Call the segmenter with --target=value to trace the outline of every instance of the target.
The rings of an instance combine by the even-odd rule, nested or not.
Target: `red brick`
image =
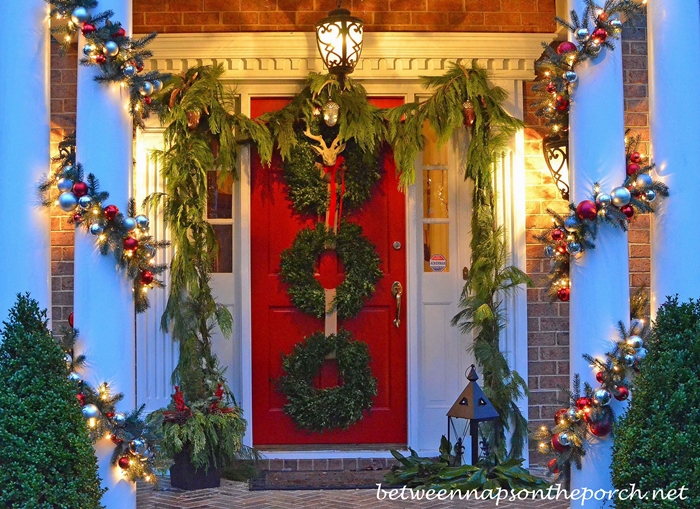
[[[218,12],[225,11],[240,11],[240,0],[204,0],[203,9],[205,11],[214,11]]]
[[[427,0],[390,0],[390,11],[427,11]]]
[[[538,12],[537,0],[501,0],[501,10],[504,12],[510,12],[531,13]],[[552,20],[551,12],[544,13],[549,17],[548,21]]]
[[[215,25],[220,23],[220,14],[216,12],[203,12],[199,13],[193,12],[184,13],[183,17],[185,25]]]
[[[353,0],[351,10],[353,14],[356,14],[369,11],[370,12],[382,12],[390,10],[389,4],[389,0]],[[293,3],[295,0],[287,0]],[[300,10],[298,6],[296,10]],[[279,3],[283,0],[278,0]]]
[[[272,11],[276,10],[277,6],[276,0],[240,0],[241,4],[241,11]]]
[[[411,21],[413,25],[430,26],[436,27],[436,29],[447,24],[447,17],[446,13],[424,12],[414,12],[411,16]]]
[[[465,0],[428,0],[428,11],[431,12],[459,11],[465,11]]]
[[[469,12],[496,12],[501,10],[500,0],[466,0],[466,10]]]
[[[409,25],[411,21],[411,12],[375,12],[374,15],[374,24],[395,25]]]
[[[175,12],[165,13],[161,12],[155,13],[148,13],[148,11],[145,15],[146,24],[151,25],[180,25],[182,22],[182,14],[179,12]]]

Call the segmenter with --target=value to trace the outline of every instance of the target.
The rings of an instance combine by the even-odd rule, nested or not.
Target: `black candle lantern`
[[[463,441],[468,429],[471,436],[472,465],[476,464],[479,459],[478,426],[480,422],[499,418],[499,414],[487,398],[477,382],[478,377],[473,363],[467,375],[469,382],[447,414],[448,420],[448,442],[453,431],[457,438],[454,448],[457,465],[461,465],[464,450]],[[455,424],[455,419],[463,419],[468,421],[464,426],[462,434],[458,433]]]
[[[330,12],[328,16],[316,24],[316,38],[319,51],[322,58],[330,73],[336,75],[340,83],[343,83],[345,75],[352,73],[360,57],[363,43],[363,21],[359,18],[352,16],[349,10],[341,8],[341,0],[337,1],[337,9]]]

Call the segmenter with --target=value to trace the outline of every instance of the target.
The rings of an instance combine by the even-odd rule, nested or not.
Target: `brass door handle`
[[[392,284],[391,289],[392,295],[394,296],[396,303],[396,317],[393,323],[397,328],[400,327],[401,322],[400,318],[401,308],[401,303],[403,291],[403,287],[399,281],[396,281]]]

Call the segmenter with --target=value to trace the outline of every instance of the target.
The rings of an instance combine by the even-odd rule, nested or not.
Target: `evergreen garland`
[[[342,330],[336,335],[325,336],[323,332],[318,332],[296,344],[292,353],[282,359],[284,374],[279,381],[280,390],[290,400],[283,409],[300,428],[311,431],[322,432],[327,429],[347,428],[362,418],[366,410],[370,410],[373,404],[373,398],[377,393],[377,380],[372,374],[369,364],[371,360],[366,342],[354,341],[349,331]],[[330,388],[318,389],[313,387],[313,381],[327,356],[335,351],[342,385]]]
[[[288,291],[293,304],[302,311],[318,318],[324,317],[325,311],[325,292],[319,281],[314,277],[316,261],[325,249],[334,249],[345,269],[345,279],[337,288],[337,293],[332,305],[336,307],[340,319],[352,318],[357,315],[362,308],[365,299],[371,297],[375,290],[375,285],[382,276],[380,268],[380,259],[370,241],[363,236],[361,227],[355,223],[342,222],[337,234],[327,230],[325,224],[319,222],[314,229],[308,228],[299,231],[292,246],[282,253],[280,274],[283,281],[289,285]]]
[[[474,63],[469,68],[456,62],[444,76],[424,78],[424,86],[432,91],[432,96],[424,102],[407,104],[388,111],[389,134],[402,184],[406,187],[415,181],[415,158],[424,146],[422,131],[424,122],[429,121],[436,133],[440,144],[446,143],[456,130],[466,126],[471,137],[467,151],[465,177],[474,183],[471,248],[472,262],[460,301],[461,311],[451,321],[465,333],[475,331],[475,337],[471,348],[483,373],[484,391],[500,415],[500,419],[481,426],[491,449],[501,461],[506,456],[521,457],[528,432],[526,419],[517,405],[517,400],[528,393],[527,384],[516,371],[511,370],[499,346],[500,334],[505,325],[503,299],[523,284],[531,284],[527,275],[514,266],[507,266],[508,252],[504,228],[496,226],[495,202],[493,184],[493,166],[517,131],[523,126],[522,122],[510,116],[502,107],[508,92],[490,84],[487,72]],[[506,451],[505,430],[511,430],[511,449]]]
[[[207,172],[215,169],[220,179],[237,176],[238,143],[236,132],[255,142],[262,161],[270,161],[273,144],[265,127],[235,112],[232,93],[221,84],[220,79],[224,71],[222,64],[211,67],[197,67],[173,78],[163,94],[163,100],[168,100],[168,108],[161,116],[161,121],[167,125],[164,135],[165,149],[154,152],[153,156],[166,183],[166,192],[150,195],[145,201],[148,206],[162,208],[165,223],[170,229],[175,249],[170,269],[171,282],[168,300],[161,322],[163,330],[171,329],[173,338],[180,343],[179,361],[173,376],[190,402],[206,398],[206,386],[223,380],[222,371],[211,348],[212,330],[217,325],[225,337],[232,333],[232,317],[227,308],[215,301],[210,284],[210,275],[219,249],[212,225],[206,220],[207,186]]]

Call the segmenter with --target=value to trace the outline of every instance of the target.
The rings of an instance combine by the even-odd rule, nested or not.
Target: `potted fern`
[[[246,428],[246,422],[242,417],[240,408],[232,404],[222,383],[218,383],[209,397],[187,404],[183,393],[177,385],[170,406],[154,413],[151,418],[157,421],[163,434],[161,450],[173,459],[174,463],[170,469],[171,485],[179,489],[192,490],[216,487],[220,485],[221,470],[236,461],[244,448],[242,438]]]

